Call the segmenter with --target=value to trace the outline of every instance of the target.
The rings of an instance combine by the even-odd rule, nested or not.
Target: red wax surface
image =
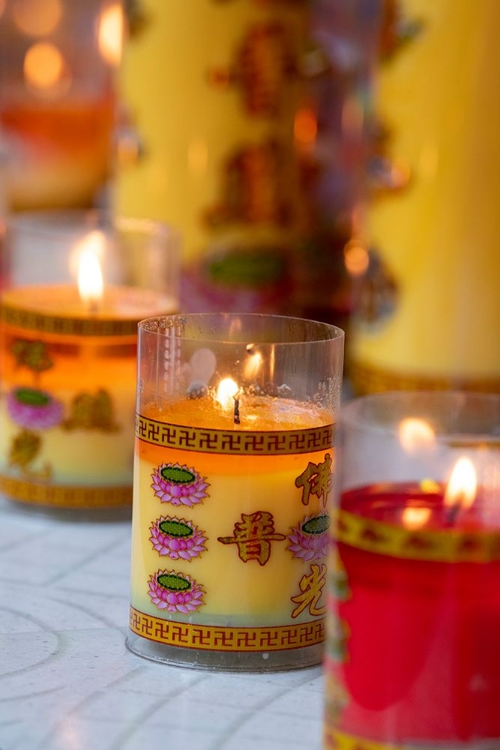
[[[341,732],[375,741],[401,743],[463,742],[484,738],[500,738],[500,560],[450,562],[403,558],[388,554],[371,552],[339,540],[338,553],[347,575],[348,593],[331,597],[330,606],[345,628],[346,661],[339,662],[327,656],[326,666],[347,693],[347,701],[336,724]],[[421,532],[441,530],[441,534],[459,533],[463,529],[479,538],[486,532],[500,532],[500,528],[488,528],[481,516],[481,497],[476,508],[457,516],[452,527],[443,508],[442,489],[430,494],[408,484],[350,491],[341,496],[341,510],[400,527],[402,510],[409,505],[429,506],[432,511],[431,519]]]

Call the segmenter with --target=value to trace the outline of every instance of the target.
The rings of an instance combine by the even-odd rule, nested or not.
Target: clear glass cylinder
[[[333,486],[334,430],[342,382],[343,332],[334,326],[300,319],[252,314],[194,314],[150,319],[140,324],[133,519],[131,629],[127,644],[131,650],[150,659],[210,669],[261,671],[298,668],[321,662],[323,652],[328,525],[327,502]]]
[[[106,213],[76,212],[38,212],[15,217],[9,222],[6,285],[0,297],[0,491],[8,497],[23,504],[71,510],[131,506],[132,492],[133,437],[138,321],[152,313],[171,312],[178,310],[177,279],[180,245],[178,233],[160,223],[124,218],[111,219]]]
[[[327,639],[325,663],[326,683],[325,748],[353,745],[386,748],[447,750],[497,748],[500,738],[498,708],[500,693],[500,395],[455,392],[406,392],[378,394],[354,400],[344,407],[339,421],[337,495],[330,572]]]

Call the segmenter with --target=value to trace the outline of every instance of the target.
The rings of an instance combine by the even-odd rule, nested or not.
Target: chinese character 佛
[[[322,499],[323,506],[326,506],[328,496],[332,486],[332,459],[329,454],[325,454],[324,462],[317,464],[309,462],[307,468],[296,478],[295,483],[296,487],[302,487],[302,504],[308,505],[311,493]]]

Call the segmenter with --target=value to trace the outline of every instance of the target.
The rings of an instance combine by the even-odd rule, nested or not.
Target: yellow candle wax
[[[131,629],[137,634],[159,643],[205,649],[244,651],[282,650],[322,643],[325,608],[326,556],[329,523],[326,507],[332,484],[333,454],[333,427],[329,414],[315,406],[290,399],[242,395],[239,402],[239,424],[234,424],[234,409],[221,406],[209,395],[199,398],[146,404],[137,416],[135,453]]]
[[[80,300],[76,287],[68,285],[22,287],[4,292],[0,306],[0,378],[2,393],[0,401],[0,491],[14,499],[31,503],[64,507],[96,507],[129,504],[132,496],[133,432],[135,398],[137,321],[145,316],[173,308],[173,301],[153,292],[127,287],[107,287],[96,311],[90,311],[88,304]]]

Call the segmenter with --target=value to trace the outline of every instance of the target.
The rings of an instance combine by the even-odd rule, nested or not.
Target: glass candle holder
[[[152,313],[177,311],[177,271],[180,251],[177,233],[160,223],[131,219],[112,219],[100,212],[30,213],[10,221],[7,251],[7,283],[0,296],[0,491],[13,500],[32,505],[73,509],[106,508],[132,504],[134,410],[138,321]]]
[[[343,331],[328,324],[278,316],[222,313],[159,317],[139,324],[138,381],[134,489],[130,634],[127,643],[132,652],[153,660],[209,669],[265,671],[303,667],[321,662],[323,652],[328,534],[327,502],[333,485],[334,429],[342,382]]]
[[[500,742],[500,436],[500,395],[457,392],[409,392],[378,394],[354,400],[343,408],[339,424],[337,496],[327,618],[325,748],[386,748],[390,750],[496,748]]]
[[[0,4],[0,48],[2,52],[2,64],[0,68],[0,129],[7,144],[9,158],[7,171],[9,203],[13,210],[61,209],[101,205],[114,171],[114,142],[119,106],[116,76],[121,60],[124,21],[122,0],[41,0],[35,3],[24,0],[3,0]]]

